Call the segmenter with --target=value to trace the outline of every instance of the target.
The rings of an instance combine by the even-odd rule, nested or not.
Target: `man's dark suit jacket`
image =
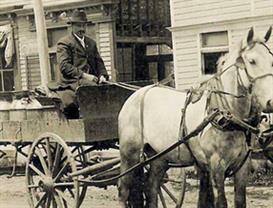
[[[99,78],[102,74],[108,79],[108,75],[105,66],[101,57],[98,52],[97,46],[95,41],[85,35],[84,41],[85,43],[85,49],[81,44],[79,40],[71,33],[71,34],[67,36],[60,39],[57,44],[57,59],[61,73],[61,83],[62,87],[70,86],[74,90],[79,86],[79,82],[81,79],[83,72],[97,76]]]

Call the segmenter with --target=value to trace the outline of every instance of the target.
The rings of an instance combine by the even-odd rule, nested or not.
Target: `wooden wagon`
[[[114,85],[103,85],[101,86],[86,86],[80,87],[77,91],[77,96],[80,108],[80,119],[67,120],[62,114],[57,106],[59,100],[42,97],[35,97],[41,105],[40,107],[24,107],[5,107],[4,104],[11,104],[15,101],[28,102],[32,94],[28,92],[16,92],[4,93],[0,96],[0,100],[3,104],[0,110],[0,145],[14,145],[19,153],[23,155],[27,158],[26,167],[26,181],[30,207],[71,207],[75,208],[80,207],[85,196],[88,186],[93,186],[105,188],[110,185],[116,185],[118,178],[111,180],[111,178],[120,174],[119,165],[118,126],[118,114],[125,100],[132,94],[132,90]],[[161,191],[158,193],[161,200],[160,207],[181,207],[183,202],[185,187],[185,179],[183,169],[179,177],[173,179],[172,171],[168,172],[162,182]],[[145,168],[149,170],[149,164]]]

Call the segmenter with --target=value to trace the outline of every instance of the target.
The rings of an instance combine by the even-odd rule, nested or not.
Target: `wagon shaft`
[[[115,158],[113,159],[96,164],[82,169],[74,172],[70,174],[70,177],[75,177],[77,176],[89,174],[90,175],[96,174],[100,172],[104,171],[112,167],[120,162],[120,158]]]
[[[117,166],[116,166],[112,168],[102,172],[93,176],[92,175],[92,180],[102,180],[114,177],[120,174],[120,165],[119,165]]]

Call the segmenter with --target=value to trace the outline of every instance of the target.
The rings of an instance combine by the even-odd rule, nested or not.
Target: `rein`
[[[267,73],[256,77],[252,77],[247,70],[245,66],[243,69],[244,70],[250,84],[250,86],[249,87],[245,87],[242,83],[242,86],[250,91],[250,90],[255,82],[260,79],[262,79],[266,77],[271,76],[273,77],[273,73]],[[199,83],[200,85],[200,86],[207,83],[213,79],[217,79],[217,80],[227,71],[231,68],[235,66],[238,71],[239,67],[238,67],[235,62],[224,69],[220,72],[217,73],[210,78],[204,81]],[[215,90],[205,89],[209,92],[219,94],[229,95],[235,98],[242,98],[246,96],[247,95],[236,95],[232,93],[223,91],[221,90]],[[273,57],[273,54],[269,48],[262,42],[257,42],[264,46]],[[240,52],[240,56],[242,59],[242,53],[249,47],[244,47]],[[254,42],[252,47],[254,47]],[[241,76],[239,74],[240,78],[241,80]],[[244,65],[246,65],[245,62]]]
[[[250,83],[250,89],[256,81],[260,79],[262,79],[268,76],[272,76],[273,78],[273,73],[266,73],[262,75],[256,77],[252,77],[247,70],[246,67],[243,68],[247,76]],[[262,42],[255,42],[258,43],[264,46],[273,57],[273,54],[266,44],[265,44]],[[246,47],[242,49],[240,53],[240,57],[242,53],[242,52],[246,50],[249,47]],[[254,47],[255,43],[254,42],[251,48],[250,46],[250,49]],[[243,64],[245,65],[245,63]]]
[[[181,138],[179,138],[179,140],[160,152],[152,156],[145,160],[143,160],[133,166],[129,168],[125,171],[117,176],[112,177],[112,178],[101,180],[93,180],[91,177],[91,180],[84,180],[78,179],[79,182],[90,183],[104,183],[114,181],[127,174],[137,169],[149,164],[151,162],[159,158],[169,152],[173,150],[182,144],[186,143],[187,141],[193,137],[198,135],[219,113],[219,111],[217,110],[215,110],[204,119],[203,122],[198,125],[195,130],[192,131],[188,133],[188,134]]]

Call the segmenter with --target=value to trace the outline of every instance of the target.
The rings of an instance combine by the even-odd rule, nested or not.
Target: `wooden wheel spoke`
[[[46,203],[46,208],[49,208],[52,201],[52,193],[49,193],[48,196]]]
[[[70,206],[67,207],[73,207],[73,205],[71,203],[71,199],[67,196],[61,191],[56,189],[57,194]]]
[[[55,192],[53,192],[54,201],[55,201],[58,208],[63,208],[63,204],[61,203],[60,196]]]
[[[80,162],[82,161],[80,159],[76,159],[75,157],[75,161]]]
[[[57,142],[56,144],[55,158],[54,160],[52,172],[54,177],[56,175],[54,174],[58,171],[61,157],[61,147]]]
[[[77,146],[73,148],[71,152],[72,154],[80,147]]]
[[[69,164],[69,163],[67,160],[61,169],[56,176],[53,181],[55,182],[59,180],[62,175],[67,168]]]
[[[80,205],[86,192],[86,188],[80,190],[79,183],[76,179],[68,177],[69,173],[77,171],[77,163],[82,165],[82,161],[76,163],[71,153],[71,148],[64,142],[62,138],[55,134],[50,132],[42,134],[36,141],[34,141],[28,155],[26,173],[27,184],[30,206],[34,208],[36,207],[43,208],[66,208],[78,206]],[[74,151],[81,151],[73,146]],[[77,158],[81,160],[84,154]],[[79,198],[79,193],[83,197]]]
[[[169,196],[175,203],[177,203],[177,199],[176,198],[169,190],[165,185],[161,185],[161,187]]]
[[[163,208],[167,208],[166,201],[165,200],[161,189],[160,188],[158,193],[161,201],[161,202],[163,206]]]
[[[52,206],[53,206],[53,208],[57,208],[57,205],[54,198],[52,199]],[[54,200],[53,199],[54,199]]]
[[[75,195],[71,189],[72,188],[67,188],[68,192],[70,193],[73,198],[75,198]]]
[[[53,163],[52,165],[53,162],[52,160],[52,156],[51,147],[49,142],[49,138],[46,138],[45,142],[46,140],[46,151],[48,159],[48,168],[51,172],[52,170]]]
[[[39,188],[39,187],[38,183],[37,185],[33,184],[32,185],[28,185],[28,187],[26,188],[30,189],[34,189],[37,188],[35,189]]]
[[[68,159],[67,155],[66,155],[60,160],[60,164],[62,164]]]
[[[33,165],[31,164],[29,164],[29,167],[37,174],[42,177],[46,177],[44,173],[43,173],[37,168]]]
[[[46,163],[45,159],[42,154],[41,149],[40,151],[39,147],[36,147],[35,150],[36,150],[35,153],[39,158],[41,164],[45,174],[48,175],[49,175],[49,170]]]
[[[39,200],[37,204],[36,203],[35,208],[38,208],[41,204],[42,206],[42,202],[44,206],[45,203],[47,194],[45,193]]]
[[[82,148],[83,147],[78,147],[78,151],[76,155],[74,156],[75,160],[76,158],[80,158],[78,159],[82,161],[84,160],[84,152]]]

